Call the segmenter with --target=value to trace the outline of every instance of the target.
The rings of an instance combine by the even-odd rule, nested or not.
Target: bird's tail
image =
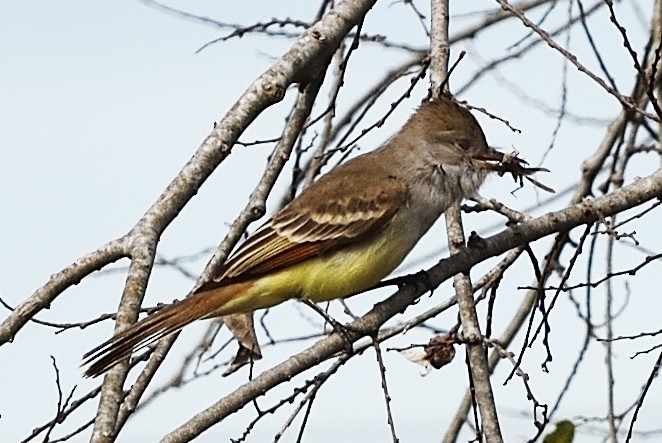
[[[210,317],[213,312],[219,309],[238,292],[239,288],[233,285],[217,288],[212,291],[199,292],[172,304],[140,321],[91,350],[84,355],[83,365],[90,365],[85,371],[85,377],[97,377],[125,358],[129,357],[132,353],[149,345],[168,335],[178,331],[187,325],[199,319]]]

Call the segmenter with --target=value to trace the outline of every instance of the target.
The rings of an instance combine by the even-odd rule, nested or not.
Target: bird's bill
[[[483,168],[496,171],[500,170],[506,156],[505,154],[493,148],[489,147],[484,151],[476,153],[472,156],[473,160],[477,162]]]
[[[514,180],[519,181],[521,185],[524,178],[532,183],[537,187],[551,193],[556,192],[552,189],[529,176],[537,172],[549,172],[549,169],[538,167],[527,167],[528,163],[527,161],[517,156],[517,153],[505,154],[490,147],[486,150],[472,155],[473,160],[482,168],[487,170],[496,172],[501,176],[507,173],[511,174]]]
[[[482,168],[497,172],[501,175],[505,173],[513,173],[516,175],[530,175],[536,172],[549,172],[547,168],[533,167],[527,167],[528,163],[527,161],[517,156],[517,153],[513,153],[505,154],[493,148],[489,147],[486,151],[480,152],[473,155],[473,160],[477,162]]]

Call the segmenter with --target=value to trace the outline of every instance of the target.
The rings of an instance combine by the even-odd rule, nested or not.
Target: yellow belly
[[[356,243],[350,244],[260,278],[254,282],[248,290],[230,300],[214,314],[219,315],[241,312],[247,312],[276,305],[290,298],[307,298],[316,302],[320,302],[345,297],[370,288],[389,274],[401,263],[417,242],[421,234],[419,227],[405,216],[396,216],[388,225],[375,235],[362,239]]]

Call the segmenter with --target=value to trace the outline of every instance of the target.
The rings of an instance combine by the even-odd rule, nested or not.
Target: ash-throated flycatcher
[[[433,224],[451,205],[475,193],[489,172],[496,169],[505,156],[488,146],[483,131],[471,113],[447,96],[437,100],[424,102],[398,133],[381,148],[344,163],[313,183],[245,241],[228,260],[215,278],[191,295],[138,322],[86,354],[89,365],[86,376],[97,376],[136,350],[180,329],[195,320],[252,311],[273,306],[291,298],[306,298],[316,303],[346,297],[372,287],[396,268]]]

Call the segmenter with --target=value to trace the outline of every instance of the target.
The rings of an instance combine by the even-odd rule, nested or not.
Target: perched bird
[[[214,279],[183,300],[176,302],[138,322],[86,354],[87,376],[98,376],[136,350],[180,329],[196,320],[252,311],[273,306],[292,298],[303,298],[318,302],[347,297],[372,287],[396,268],[433,224],[451,205],[475,193],[490,171],[509,172],[520,178],[540,169],[523,167],[524,161],[511,156],[506,167],[502,167],[504,155],[488,146],[483,131],[472,114],[447,95],[439,99],[424,102],[397,134],[377,150],[357,157],[335,168],[312,184],[247,239],[231,256]]]

